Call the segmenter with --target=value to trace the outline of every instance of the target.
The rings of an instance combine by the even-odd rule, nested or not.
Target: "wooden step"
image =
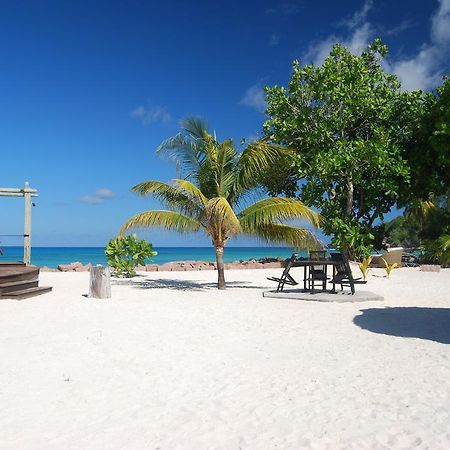
[[[0,295],[16,291],[18,291],[38,286],[39,282],[38,278],[36,278],[32,280],[21,281],[17,281],[6,283],[1,283],[0,286]]]
[[[7,266],[5,267],[0,267],[0,286],[5,283],[9,283],[19,281],[29,281],[38,278],[40,269],[37,267],[23,267],[19,266],[17,267]]]
[[[25,266],[25,263],[19,261],[15,262],[7,261],[0,261],[0,267],[11,266],[15,267],[20,266],[18,267]]]
[[[0,299],[12,299],[19,300],[35,296],[52,291],[52,287],[32,287],[30,288],[16,291],[0,295]]]

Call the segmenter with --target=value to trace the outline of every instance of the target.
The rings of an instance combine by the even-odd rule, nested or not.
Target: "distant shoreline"
[[[69,264],[73,262],[79,262],[83,265],[91,264],[94,265],[98,264],[106,265],[106,257],[104,253],[104,247],[32,247],[32,264],[42,267],[45,266],[55,270],[60,264]],[[154,247],[158,255],[145,263],[148,265],[162,265],[170,262],[181,261],[198,261],[215,262],[215,253],[213,247]],[[224,258],[226,263],[233,263],[237,261],[259,260],[267,257],[284,259],[290,256],[293,252],[293,248],[283,247],[235,247],[231,246],[225,248]],[[4,254],[0,259],[0,261],[20,261],[23,257],[23,248],[18,246],[11,247],[3,246]]]

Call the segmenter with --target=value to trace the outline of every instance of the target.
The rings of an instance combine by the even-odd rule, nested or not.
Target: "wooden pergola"
[[[0,188],[0,197],[23,197],[25,202],[24,227],[24,235],[23,233],[24,243],[23,245],[24,251],[23,261],[28,267],[31,263],[31,219],[32,197],[38,197],[37,190],[30,188],[29,183],[25,182],[24,188]]]

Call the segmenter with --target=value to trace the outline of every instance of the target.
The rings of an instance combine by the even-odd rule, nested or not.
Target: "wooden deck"
[[[0,299],[14,299],[18,300],[35,296],[51,291],[52,287],[45,287],[39,286],[39,267],[31,266],[26,267],[23,263],[9,262],[2,262],[0,265]]]

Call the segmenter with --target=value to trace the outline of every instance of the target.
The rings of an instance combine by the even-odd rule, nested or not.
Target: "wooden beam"
[[[28,188],[27,185],[27,183],[24,188],[0,188],[0,192],[9,193],[21,193],[23,194],[24,192],[35,193],[38,191],[35,189],[30,188],[28,184]]]
[[[24,197],[25,195],[25,193],[16,193],[10,192],[12,193],[4,192],[0,191],[0,196],[9,197]],[[30,193],[31,197],[38,197],[38,194]]]

